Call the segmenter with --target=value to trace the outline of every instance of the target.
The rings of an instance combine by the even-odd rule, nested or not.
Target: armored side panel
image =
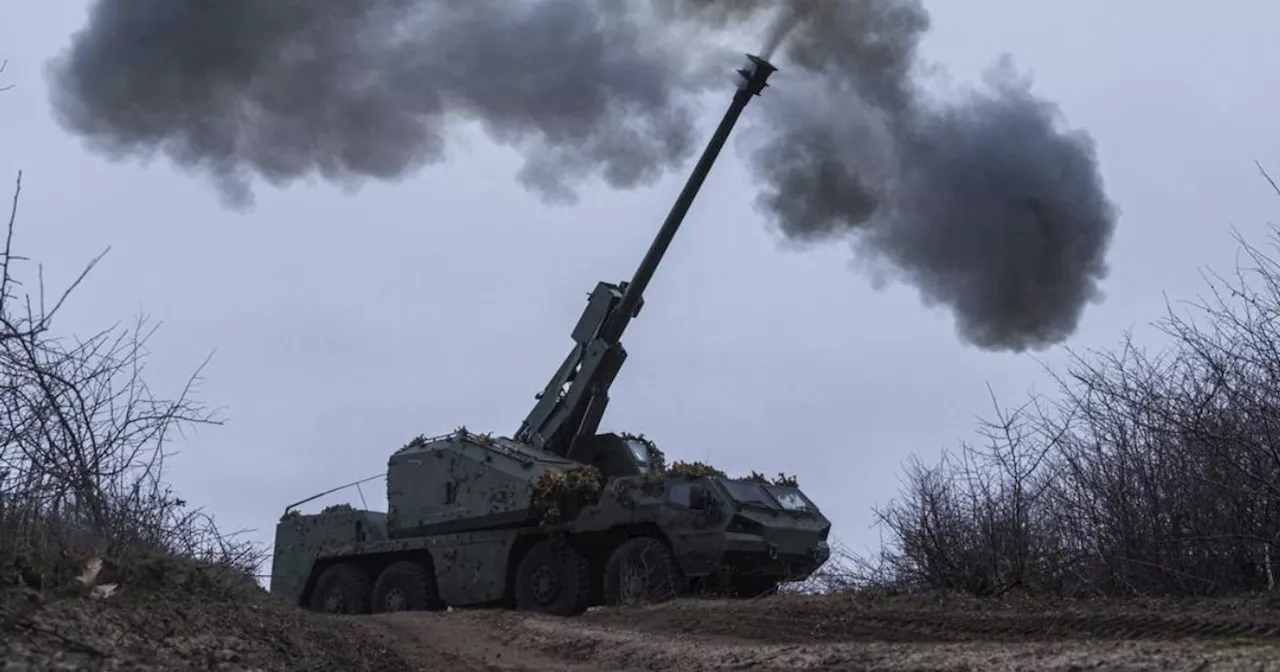
[[[442,599],[448,604],[460,607],[490,603],[502,599],[505,595],[508,564],[512,547],[519,535],[519,530],[494,530],[439,539],[432,553],[435,560],[438,590]]]
[[[294,604],[299,603],[314,565],[323,549],[387,540],[387,518],[385,513],[343,507],[314,515],[286,514],[277,525],[270,588],[270,592]]]
[[[392,455],[388,465],[388,533],[394,539],[537,525],[537,514],[532,508],[535,482],[548,470],[575,468],[579,463],[552,455],[512,440],[459,433],[435,440],[414,442]]]
[[[503,599],[511,549],[525,528],[397,539],[388,539],[352,544],[325,544],[316,555],[318,561],[352,559],[366,568],[382,567],[391,559],[403,557],[416,551],[428,551],[435,570],[438,594],[449,606],[462,607],[491,603]]]

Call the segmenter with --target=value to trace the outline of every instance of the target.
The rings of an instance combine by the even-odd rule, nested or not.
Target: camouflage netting
[[[687,462],[677,461],[667,468],[665,472],[668,476],[693,479],[709,477],[727,478],[725,472],[703,462]]]
[[[669,477],[697,479],[707,477],[730,478],[725,472],[713,466],[703,462],[688,462],[678,461],[665,469],[664,474]],[[798,488],[798,479],[793,475],[779,473],[777,477],[770,478],[759,472],[753,471],[749,475],[740,479],[784,487]]]
[[[492,432],[487,432],[478,434],[471,431],[464,425],[455,429],[454,434],[458,438],[476,441],[483,443],[492,441]]]
[[[541,514],[541,522],[544,527],[559,524],[585,506],[597,503],[601,494],[604,480],[601,471],[593,466],[579,466],[563,470],[550,470],[542,474],[534,485],[532,507]]]
[[[324,514],[343,512],[354,511],[354,507],[352,505],[345,503],[341,503],[328,506],[323,509],[321,513]]]
[[[401,450],[419,449],[425,447],[429,440],[423,435],[418,435],[402,447]]]
[[[351,511],[356,510],[350,503],[341,503],[328,506],[321,510],[321,514],[326,514]],[[300,518],[303,514],[297,509],[289,509],[278,519],[282,522],[293,519]]]
[[[470,440],[483,443],[492,440],[492,434],[488,433],[478,434],[471,431],[465,426],[460,426],[454,430],[453,435],[460,439]],[[403,451],[415,449],[420,449],[426,446],[432,440],[424,435],[418,435],[403,446],[400,450]]]
[[[784,487],[798,488],[798,479],[793,475],[788,475],[784,473],[779,473],[777,477],[769,478],[758,472],[752,471],[750,475],[744,479],[747,480]]]

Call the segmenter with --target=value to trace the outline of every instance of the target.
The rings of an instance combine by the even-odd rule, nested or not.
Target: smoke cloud
[[[1062,130],[1059,109],[1031,93],[1030,84],[1005,58],[992,67],[982,85],[956,100],[943,101],[930,97],[920,83],[917,45],[929,26],[929,16],[917,0],[796,0],[775,26],[791,31],[783,57],[803,69],[803,86],[787,82],[792,95],[763,98],[767,128],[765,144],[754,151],[751,166],[765,188],[759,202],[785,236],[806,241],[851,240],[858,254],[872,261],[888,261],[927,303],[950,309],[962,338],[983,349],[1023,351],[1063,342],[1075,331],[1086,306],[1102,299],[1101,285],[1109,273],[1106,258],[1118,214],[1103,190],[1092,140],[1083,132]]]
[[[613,187],[630,188],[649,183],[694,152],[693,112],[686,94],[702,85],[657,30],[645,30],[624,3],[385,0],[354,2],[311,0],[98,0],[92,7],[88,28],[76,35],[68,52],[52,64],[52,101],[62,123],[101,152],[118,158],[160,153],[177,165],[211,175],[228,205],[249,206],[255,174],[278,186],[315,173],[334,182],[356,185],[367,179],[392,180],[444,159],[450,122],[477,120],[495,140],[520,150],[527,160],[519,179],[552,200],[573,200],[573,182],[598,173]]]
[[[919,0],[656,0],[645,13],[632,3],[580,0],[384,0],[352,3],[296,0],[96,0],[88,25],[51,69],[51,94],[61,122],[100,152],[120,159],[162,154],[175,164],[211,176],[228,205],[249,206],[255,176],[277,186],[311,175],[344,185],[399,178],[445,158],[452,124],[464,120],[478,122],[493,139],[522,152],[521,182],[550,201],[573,201],[576,185],[596,176],[615,188],[642,187],[683,164],[699,147],[698,94],[725,81],[683,30],[741,30],[763,20],[763,55],[775,57],[782,71],[750,117],[763,127],[746,158],[761,188],[758,204],[785,237],[811,242],[847,241],[868,263],[888,264],[929,303],[951,311],[962,339],[984,349],[1022,351],[1060,343],[1074,332],[1087,305],[1100,300],[1117,212],[1104,193],[1090,136],[1065,128],[1055,105],[1038,98],[1008,60],[996,64],[981,85],[950,101],[929,95],[916,49],[931,22]]]

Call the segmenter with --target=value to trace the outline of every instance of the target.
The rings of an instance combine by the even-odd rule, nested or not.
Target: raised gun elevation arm
[[[663,224],[630,281],[616,284],[600,282],[590,296],[587,307],[572,334],[575,346],[538,398],[537,402],[523,423],[515,438],[552,453],[570,457],[580,438],[595,436],[609,400],[609,390],[627,355],[620,340],[627,327],[643,306],[643,294],[745,107],[753,97],[761,94],[776,67],[756,56],[748,54],[749,66],[737,71],[742,79],[729,107],[686,182]]]

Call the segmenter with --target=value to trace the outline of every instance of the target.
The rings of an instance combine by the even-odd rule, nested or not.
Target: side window
[[[673,505],[687,508],[691,508],[691,495],[694,485],[691,483],[675,483],[669,482],[667,487],[666,496],[666,501]]]

